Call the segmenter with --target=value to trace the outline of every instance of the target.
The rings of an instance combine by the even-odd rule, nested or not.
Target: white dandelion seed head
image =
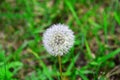
[[[74,38],[73,31],[69,29],[69,27],[63,24],[55,24],[53,25],[44,32],[43,37],[43,42],[44,46],[48,52],[52,55],[57,56],[58,55],[63,56],[61,55],[66,54],[73,45],[74,43]]]

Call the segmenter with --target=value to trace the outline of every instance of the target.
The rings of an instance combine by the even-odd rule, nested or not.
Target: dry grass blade
[[[106,74],[106,76],[108,79],[112,76],[115,75],[120,74],[120,65],[117,66],[111,70],[111,71]]]

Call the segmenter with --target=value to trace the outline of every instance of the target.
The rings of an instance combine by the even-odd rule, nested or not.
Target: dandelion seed
[[[59,55],[62,56],[64,54],[68,53],[69,49],[73,46],[74,42],[74,36],[72,30],[69,29],[69,27],[63,24],[56,24],[54,25],[53,25],[49,28],[47,29],[43,35],[43,43],[46,49],[50,54],[55,56]]]

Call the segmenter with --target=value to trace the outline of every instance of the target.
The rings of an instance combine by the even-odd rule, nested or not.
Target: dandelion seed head
[[[43,42],[44,46],[48,52],[49,53],[52,55],[57,56],[58,55],[62,56],[64,54],[68,53],[69,49],[73,46],[74,42],[74,36],[73,31],[69,29],[69,27],[63,24],[55,24],[53,25],[44,32],[43,37]]]

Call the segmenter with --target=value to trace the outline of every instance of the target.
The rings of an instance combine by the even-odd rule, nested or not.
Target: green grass
[[[50,0],[33,0],[29,1],[25,0],[18,0],[14,1],[8,0],[0,1],[0,80],[56,80],[60,80],[60,76],[57,57],[52,56],[47,53],[43,46],[42,41],[42,34],[47,28],[53,24],[58,23],[63,23],[68,25],[74,31],[75,37],[75,43],[72,49],[66,55],[62,56],[62,63],[63,73],[65,80],[76,80],[80,79],[85,80],[109,80],[108,76],[106,76],[113,68],[119,65],[120,61],[120,37],[119,39],[120,33],[120,4],[119,0],[87,0],[89,1],[81,0],[55,0],[48,1]],[[118,58],[118,63],[115,62]],[[115,74],[116,80],[117,78]]]

